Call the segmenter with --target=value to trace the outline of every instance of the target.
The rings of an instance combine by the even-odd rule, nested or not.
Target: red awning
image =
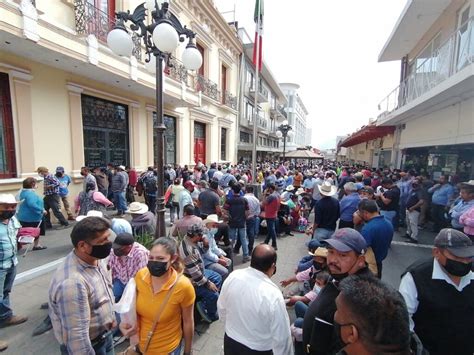
[[[340,142],[339,147],[349,147],[383,137],[389,134],[393,134],[396,126],[381,126],[369,125],[362,127],[359,131],[355,132],[348,137],[344,140]]]

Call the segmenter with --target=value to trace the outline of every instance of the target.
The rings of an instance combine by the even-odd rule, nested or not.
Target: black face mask
[[[322,270],[323,266],[323,264],[319,262],[315,261],[313,261],[313,267],[317,270]]]
[[[110,252],[112,248],[112,242],[108,242],[108,243],[100,245],[94,245],[88,244],[92,246],[92,250],[90,254],[89,255],[95,258],[99,259],[103,259],[110,255]]]
[[[163,275],[167,272],[169,268],[168,266],[168,262],[156,261],[148,261],[147,267],[149,271],[152,276],[159,277]]]
[[[339,346],[339,349],[341,349],[347,346],[347,343],[344,342],[341,336],[341,326],[343,326],[343,325],[338,323],[335,321],[333,321],[334,329]],[[348,324],[343,324],[346,325],[350,325]]]
[[[5,220],[10,219],[15,215],[16,211],[4,211],[0,213],[0,220]]]
[[[446,263],[444,267],[446,271],[450,274],[455,276],[462,277],[468,274],[471,269],[473,264],[472,261],[469,263],[465,263],[447,258]]]

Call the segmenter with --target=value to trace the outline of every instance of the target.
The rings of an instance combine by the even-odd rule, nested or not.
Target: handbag
[[[157,325],[166,305],[168,302],[172,294],[174,289],[178,283],[182,275],[179,275],[175,283],[170,289],[167,294],[163,302],[160,307],[150,330],[148,333],[147,338],[143,352],[138,348],[138,345],[129,346],[125,351],[117,354],[118,355],[145,355],[148,349],[153,335]]]

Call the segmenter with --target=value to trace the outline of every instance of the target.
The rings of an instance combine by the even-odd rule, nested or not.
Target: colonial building
[[[253,131],[253,126],[255,111],[255,96],[257,96],[257,160],[273,159],[279,156],[282,149],[282,144],[276,134],[277,128],[286,118],[285,106],[287,102],[284,94],[273,74],[265,61],[263,61],[262,70],[259,74],[259,85],[258,92],[256,92],[256,81],[255,68],[252,62],[253,46],[252,42],[244,45],[244,50],[242,57],[240,97],[239,134],[238,150],[237,155],[239,161],[243,161],[251,162],[254,136]],[[245,31],[241,30],[241,36],[245,42]]]
[[[437,178],[442,174],[457,175],[461,181],[473,179],[474,173],[474,0],[411,0],[407,4],[379,56],[379,62],[401,60],[401,82],[379,105],[380,114],[377,121],[378,126],[395,126],[393,153],[391,159],[395,167],[415,168],[419,171],[425,170]]]
[[[107,47],[106,38],[114,23],[114,12],[132,10],[142,1],[109,0],[2,0],[0,4],[0,122],[2,129],[0,145],[0,189],[17,191],[23,178],[36,175],[35,168],[43,164],[52,170],[57,166],[64,166],[67,173],[80,183],[80,166],[104,166],[108,163],[129,165],[141,170],[156,163],[155,75],[146,69],[144,49],[135,37],[134,56],[128,58],[118,57]],[[236,161],[235,149],[239,57],[243,49],[235,29],[228,25],[215,7],[212,0],[173,0],[170,9],[183,23],[197,33],[197,46],[203,57],[203,66],[196,72],[187,71],[179,60],[185,46],[181,45],[169,66],[165,67],[164,94],[164,106],[166,130],[165,151],[165,162],[194,165],[199,160],[206,163]]]
[[[292,126],[293,136],[288,137],[287,146],[288,151],[296,150],[299,147],[303,147],[311,144],[308,144],[307,127],[307,118],[308,112],[301,98],[298,93],[299,85],[295,83],[279,83],[287,99],[288,103],[286,110],[288,117],[288,123]]]

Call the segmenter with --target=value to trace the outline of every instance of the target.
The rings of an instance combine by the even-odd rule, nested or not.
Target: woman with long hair
[[[143,354],[164,355],[179,355],[184,345],[184,355],[190,355],[194,330],[194,320],[193,313],[195,297],[194,288],[188,278],[182,275],[183,265],[178,257],[176,240],[166,237],[161,237],[156,240],[150,250],[148,265],[137,273],[135,277],[136,287],[136,300],[137,326],[133,327],[129,324],[123,322],[119,324],[123,335],[128,337],[135,334],[139,337],[139,349]]]

